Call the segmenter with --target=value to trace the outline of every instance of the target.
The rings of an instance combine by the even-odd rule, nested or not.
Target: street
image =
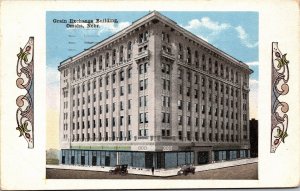
[[[106,172],[93,171],[75,170],[53,169],[46,169],[46,178],[49,179],[254,179],[258,179],[258,163],[252,163],[250,164],[246,164],[238,166],[229,167],[217,169],[198,172],[194,174],[190,174],[186,176],[182,175],[183,176],[161,177],[129,174],[124,176],[118,175],[111,175]]]

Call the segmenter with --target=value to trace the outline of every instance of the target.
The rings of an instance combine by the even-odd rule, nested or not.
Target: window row
[[[112,117],[111,119],[109,118],[105,118],[104,123],[102,119],[98,119],[98,127],[100,128],[104,126],[107,127],[109,126],[109,120],[111,120],[111,126],[114,127],[116,126],[116,123],[117,117]],[[86,124],[88,129],[92,127],[92,128],[96,128],[96,120],[91,120],[93,121],[87,121],[87,125],[84,120],[83,122],[82,120],[81,124],[81,128],[84,129],[85,129],[86,125],[85,127]],[[121,126],[125,125],[124,116],[119,116],[119,126]],[[80,129],[80,122],[77,122],[72,124],[72,128],[73,130],[78,129]],[[127,125],[131,125],[131,115],[127,115]]]
[[[119,104],[119,111],[121,111],[125,110],[125,105],[124,101],[120,101]],[[116,110],[116,102],[113,102],[111,108],[112,112],[115,112]],[[127,106],[127,110],[130,110],[131,108],[131,102],[133,101],[129,100],[128,99]],[[109,112],[109,108],[110,108],[109,104],[106,104],[104,108],[105,108],[105,112],[107,113]],[[90,109],[92,108],[87,108],[87,112],[87,116],[90,116],[91,115],[91,111]],[[102,114],[103,112],[102,105],[100,105],[99,108],[99,114]],[[81,116],[83,117],[85,116],[85,112],[86,110],[84,109],[82,109],[81,112]],[[93,115],[96,115],[96,107],[93,107]],[[76,117],[80,117],[80,110],[77,110],[77,115]],[[75,111],[72,112],[72,113],[73,118],[74,116],[75,118]]]
[[[96,93],[94,93],[93,96],[88,95],[87,98],[87,102],[90,103],[91,103],[91,96],[93,100],[93,102],[96,102]],[[125,87],[123,86],[121,86],[119,92],[119,96],[124,96],[125,94]],[[132,85],[130,84],[128,84],[127,93],[130,94],[132,93]],[[113,88],[112,91],[112,98],[116,97],[116,88]],[[106,99],[110,98],[109,97],[109,90],[106,90],[105,95]],[[103,97],[102,92],[99,92],[99,100],[102,101]],[[83,97],[81,98],[82,100],[82,104],[83,106],[86,102],[85,98],[87,97]],[[80,98],[77,98],[77,105],[80,105]],[[73,107],[75,107],[75,99],[73,99]]]
[[[73,141],[106,141],[113,141],[117,140],[121,141],[125,140],[130,141],[131,139],[131,133],[130,129],[127,133],[127,139],[123,131],[119,131],[119,135],[118,139],[117,139],[115,130],[114,132],[113,130],[111,137],[108,136],[108,132],[104,132],[106,133],[102,136],[102,134],[100,131],[97,139],[96,137],[96,133],[87,133],[87,138],[85,138],[85,134],[83,132],[81,135],[81,140],[78,133],[77,135],[76,133],[76,138],[74,134],[73,133],[72,140]]]
[[[219,77],[223,78],[225,80],[230,81],[236,84],[238,84],[240,80],[238,80],[242,77],[237,71],[235,72],[232,70],[229,71],[228,67],[224,72],[222,65],[221,66],[221,72],[219,72],[218,68],[216,69],[214,74]],[[177,76],[178,74],[178,79],[183,79],[183,69],[178,69]],[[191,72],[189,71],[187,71],[186,76],[187,81],[190,82],[191,82]],[[243,75],[243,80],[245,84],[243,85],[246,85],[248,80],[248,75],[244,74],[246,75]],[[209,64],[208,71],[209,74],[213,74],[211,64]],[[207,71],[206,68],[206,64],[203,64],[203,68],[202,69],[203,71]],[[196,82],[194,83],[197,83],[197,79],[198,81],[197,77],[195,80]]]
[[[237,135],[233,135],[225,134],[227,135],[216,133],[215,133],[213,138],[213,133],[208,133],[208,141],[219,141],[234,142],[239,142],[239,136]],[[183,131],[178,131],[178,136],[179,140],[183,140],[192,141],[191,132],[189,131],[186,132],[186,137],[183,137],[182,132]],[[196,141],[200,141],[199,133],[198,132],[194,132],[194,138]],[[202,134],[202,139],[203,141],[207,141],[206,137],[206,133],[204,131]],[[244,136],[244,139],[248,137],[246,136]],[[219,137],[220,135],[220,139]],[[214,140],[212,139],[214,138]]]
[[[214,127],[217,129],[219,127],[219,123],[222,130],[223,128],[224,130],[224,124],[226,129],[229,129],[229,122],[226,122],[226,123],[222,121],[221,122],[217,121],[214,122]],[[201,126],[205,128],[207,126],[211,128],[213,128],[213,121],[211,120],[202,119],[202,122]],[[234,124],[235,124],[235,129],[238,130],[239,126],[239,124],[237,123],[232,123],[230,125],[230,129],[234,130]],[[191,122],[192,118],[189,116],[187,116],[186,119],[186,124],[189,126],[191,126]],[[178,125],[183,125],[183,116],[178,116]],[[194,123],[196,127],[199,127],[200,124],[199,123],[200,119],[198,118],[194,118]]]

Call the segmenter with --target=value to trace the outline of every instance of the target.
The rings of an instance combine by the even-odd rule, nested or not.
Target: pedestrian
[[[154,166],[152,166],[151,171],[152,171],[152,175],[154,175]]]

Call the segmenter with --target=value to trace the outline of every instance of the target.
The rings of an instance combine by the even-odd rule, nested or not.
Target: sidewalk
[[[242,159],[231,161],[227,161],[215,163],[204,165],[199,166],[195,166],[195,171],[197,172],[210,170],[229,167],[233,166],[237,166],[246,164],[257,163],[259,159],[255,158],[252,158],[248,159]],[[128,171],[129,174],[142,175],[156,176],[163,177],[175,176],[180,168],[166,169],[158,169],[154,171],[154,175],[152,175],[151,169],[147,169],[130,167],[129,166]],[[46,168],[53,169],[77,170],[94,171],[108,172],[110,170],[114,168],[112,167],[92,166],[67,165],[46,165]]]

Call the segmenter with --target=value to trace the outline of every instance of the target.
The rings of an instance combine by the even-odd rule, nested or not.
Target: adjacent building
[[[175,22],[159,13],[154,11],[134,22],[128,27],[88,49],[68,59],[61,62],[58,68],[60,72],[60,140],[61,152],[60,163],[65,164],[112,166],[125,163],[132,167],[147,168],[171,168],[190,163],[203,164],[226,160],[249,157],[249,76],[252,72],[247,65],[220,50],[181,27]]]
[[[258,120],[257,120],[253,118],[249,121],[250,135],[250,157],[258,157]]]

